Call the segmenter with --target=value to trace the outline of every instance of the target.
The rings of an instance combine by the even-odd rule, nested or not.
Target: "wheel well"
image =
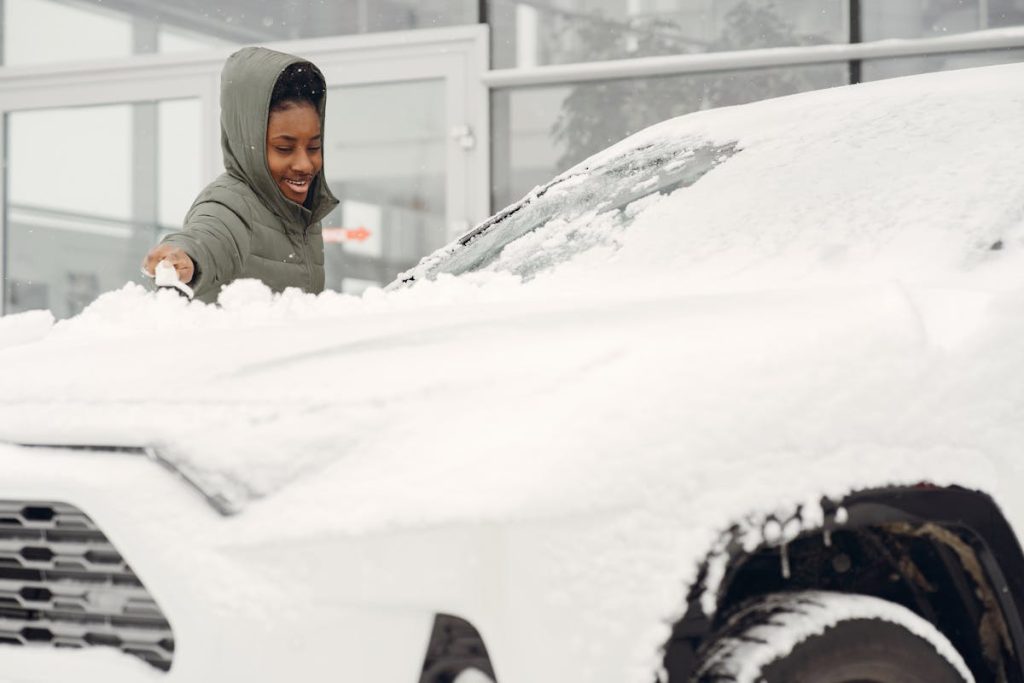
[[[436,614],[434,623],[420,678],[420,683],[453,683],[464,671],[475,669],[490,677],[493,682],[497,680],[484,642],[479,632],[469,621],[453,615],[445,614]]]
[[[833,531],[826,543],[826,535],[821,533],[800,537],[785,547],[763,548],[745,557],[735,566],[719,602],[720,610],[716,623],[740,606],[761,595],[782,591],[816,589],[870,595],[903,605],[931,622],[949,638],[979,680],[1006,681],[1004,657],[1013,651],[1006,625],[992,595],[992,587],[982,573],[969,541],[955,531],[927,523],[917,527],[901,522],[874,527]],[[788,554],[789,574],[787,579],[782,568],[782,553]]]
[[[725,572],[717,586],[716,612],[708,618],[701,608],[701,597],[708,583],[708,563],[703,564],[699,580],[690,593],[688,613],[676,624],[665,652],[665,667],[673,683],[686,682],[695,667],[700,646],[710,641],[732,613],[761,596],[786,591],[815,589],[871,595],[901,604],[935,625],[955,646],[978,680],[1006,683],[1023,682],[1020,655],[1019,587],[1004,579],[1024,573],[1024,558],[1008,526],[989,496],[960,489],[930,489],[892,489],[855,494],[830,509],[848,511],[847,523],[808,530],[784,544],[762,544],[748,552],[731,543]],[[975,515],[963,515],[965,502],[974,507]]]

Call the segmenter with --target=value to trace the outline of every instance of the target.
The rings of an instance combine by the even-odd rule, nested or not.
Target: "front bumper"
[[[419,680],[434,620],[433,610],[365,605],[349,599],[342,604],[285,572],[281,563],[262,564],[258,557],[230,549],[230,520],[213,510],[203,498],[151,460],[115,452],[92,452],[0,446],[3,476],[0,480],[0,501],[51,501],[72,506],[86,514],[124,557],[163,612],[173,632],[173,662],[166,673],[112,647],[97,646],[71,651],[35,641],[21,646],[0,644],[0,667],[4,681],[46,681],[79,679],[83,680],[188,682],[305,680],[312,681],[378,680],[412,683]],[[316,556],[290,558],[295,564],[316,563]]]

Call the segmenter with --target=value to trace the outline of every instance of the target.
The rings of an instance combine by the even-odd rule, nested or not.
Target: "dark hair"
[[[325,83],[322,75],[314,65],[308,62],[300,62],[288,66],[279,76],[271,95],[270,106],[271,111],[286,108],[291,103],[308,102],[318,109],[325,93]]]

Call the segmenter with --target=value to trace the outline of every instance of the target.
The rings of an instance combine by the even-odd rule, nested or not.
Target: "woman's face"
[[[305,202],[313,180],[322,168],[322,142],[319,115],[310,102],[286,102],[283,107],[272,110],[268,119],[266,149],[267,163],[272,177],[286,198],[300,204]]]

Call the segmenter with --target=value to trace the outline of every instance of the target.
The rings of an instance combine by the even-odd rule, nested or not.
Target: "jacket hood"
[[[317,174],[311,191],[314,197],[310,210],[286,198],[275,183],[268,168],[266,154],[266,136],[271,96],[280,74],[289,66],[296,63],[307,63],[323,78],[318,69],[307,61],[295,56],[259,47],[247,47],[231,55],[226,62],[221,74],[221,137],[225,168],[227,172],[245,182],[252,188],[267,207],[284,220],[285,224],[307,226],[319,221],[339,203],[327,186],[323,169]],[[322,133],[324,129],[326,96],[320,100],[319,113]]]

